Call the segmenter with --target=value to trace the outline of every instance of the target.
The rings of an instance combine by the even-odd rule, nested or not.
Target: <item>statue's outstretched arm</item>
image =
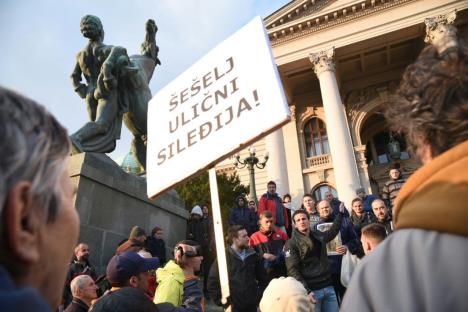
[[[151,19],[149,19],[146,24],[146,31],[145,40],[141,45],[141,54],[150,58],[154,60],[157,64],[161,65],[161,63],[158,57],[159,48],[156,44],[156,40],[155,37],[158,30],[156,23]]]

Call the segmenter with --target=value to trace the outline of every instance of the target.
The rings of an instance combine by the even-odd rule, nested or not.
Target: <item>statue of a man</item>
[[[90,40],[83,50],[78,53],[76,58],[77,62],[74,70],[71,76],[73,85],[78,95],[86,100],[88,113],[91,121],[95,121],[96,117],[96,113],[97,101],[94,96],[97,85],[97,80],[103,63],[109,54],[112,46],[103,45],[104,33],[103,27],[99,18],[91,15],[86,15],[81,20],[80,26],[83,36]],[[84,76],[86,83],[82,83],[82,76]]]
[[[146,165],[147,107],[152,95],[148,85],[156,65],[161,64],[158,58],[158,49],[155,39],[157,28],[153,20],[149,20],[146,24],[146,33],[145,40],[142,45],[142,54],[129,57],[125,48],[117,46],[110,46],[103,43],[104,32],[100,19],[94,16],[88,15],[81,19],[81,30],[84,37],[89,38],[89,42],[77,56],[77,63],[72,74],[73,85],[77,93],[86,100],[90,121],[70,137],[73,145],[73,153],[90,152],[108,153],[113,151],[120,136],[122,118],[134,137],[132,144],[132,149],[140,166],[144,169]],[[87,84],[81,83],[83,75]]]

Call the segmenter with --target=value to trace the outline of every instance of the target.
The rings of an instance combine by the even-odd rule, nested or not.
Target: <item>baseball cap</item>
[[[141,257],[138,253],[134,252],[123,252],[123,253],[113,256],[109,262],[106,271],[107,280],[112,284],[122,284],[126,282],[131,276],[135,276],[141,273],[156,269],[159,265],[159,259],[155,257],[151,258],[145,258]]]

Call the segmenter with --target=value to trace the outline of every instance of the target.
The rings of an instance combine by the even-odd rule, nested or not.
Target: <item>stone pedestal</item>
[[[146,193],[146,180],[135,175],[126,173],[105,154],[91,153],[82,153],[71,157],[69,171],[77,190],[75,205],[81,220],[79,241],[90,245],[90,262],[97,267],[98,273],[104,273],[107,263],[114,254],[118,244],[122,240],[127,238],[132,227],[137,225],[146,230],[148,234],[155,225],[163,229],[168,255],[171,247],[178,241],[185,238],[188,213],[184,208],[183,202],[177,195],[175,191],[170,191],[158,197],[154,200],[148,200]]]

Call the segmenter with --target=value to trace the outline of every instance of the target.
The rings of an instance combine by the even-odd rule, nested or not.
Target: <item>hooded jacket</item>
[[[245,227],[249,236],[253,234],[257,230],[257,226],[258,218],[255,212],[246,206],[246,199],[242,196],[237,196],[235,202],[235,207],[231,211],[229,221],[229,225],[241,225]],[[244,205],[240,207],[238,203],[239,199],[244,199]]]
[[[156,274],[157,278],[158,286],[154,299],[154,303],[158,303],[167,302],[171,303],[176,306],[181,306],[182,302],[183,289],[183,285],[185,278],[182,268],[172,260],[171,260],[162,268],[157,269]]]
[[[465,311],[468,304],[466,293],[468,286],[468,276],[466,266],[466,256],[468,252],[468,228],[466,224],[468,217],[468,140],[438,156],[415,172],[407,181],[400,191],[396,199],[393,213],[396,231],[375,248],[370,255],[366,256],[355,272],[343,301],[342,311]]]
[[[156,272],[158,287],[153,301],[157,304],[162,303],[170,303],[176,307],[183,307],[192,311],[204,311],[204,302],[202,290],[198,286],[199,279],[195,277],[186,278],[181,267],[172,260],[170,260],[164,267],[157,270]]]

